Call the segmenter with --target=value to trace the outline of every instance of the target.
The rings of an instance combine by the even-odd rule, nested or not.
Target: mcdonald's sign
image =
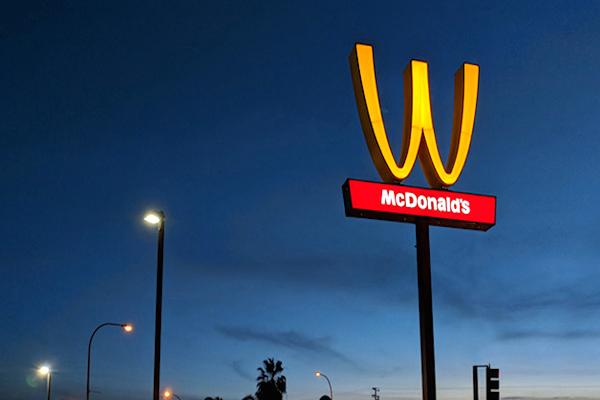
[[[466,163],[474,127],[479,83],[479,65],[464,63],[455,74],[453,124],[449,154],[446,164],[442,161],[434,127],[427,62],[411,60],[404,71],[404,118],[401,149],[398,160],[392,152],[382,114],[375,71],[373,49],[371,45],[358,43],[354,46],[349,59],[356,101],[361,125],[371,157],[377,170],[385,184],[352,180],[348,180],[343,187],[347,215],[352,216],[413,222],[420,218],[431,224],[485,230],[495,225],[496,197],[452,192],[447,189],[457,182]],[[417,157],[431,189],[415,188],[410,191],[400,184],[413,170]]]

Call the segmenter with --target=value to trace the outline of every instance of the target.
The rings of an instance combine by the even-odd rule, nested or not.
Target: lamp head
[[[161,211],[149,211],[144,217],[144,221],[152,225],[156,225],[160,223],[164,220],[164,213]]]
[[[315,374],[316,377],[320,377],[321,376],[321,372],[320,371],[316,371]]]
[[[172,395],[172,394],[169,390],[165,390],[163,394],[164,398],[169,399]]]
[[[134,328],[132,324],[128,323],[124,324],[121,325],[121,326],[124,331],[128,333],[132,332]]]
[[[43,365],[38,369],[38,373],[42,376],[46,376],[50,374],[51,370],[49,366],[45,365]]]

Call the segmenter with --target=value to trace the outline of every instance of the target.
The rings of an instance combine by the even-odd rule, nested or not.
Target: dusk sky
[[[523,398],[568,396],[600,399],[600,211],[597,204],[600,196],[600,1],[405,2],[253,2],[211,1],[155,2],[17,1],[0,8],[0,183],[0,399],[35,400],[45,397],[45,383],[34,371],[44,362],[53,367],[53,399],[84,399],[87,342],[94,327],[105,321],[134,323],[133,334],[105,328],[96,335],[92,370],[93,400],[151,399],[156,271],[156,230],[142,223],[143,213],[152,208],[166,211],[165,263],[161,387],[170,387],[185,400],[216,396],[236,400],[255,392],[256,369],[267,356],[283,360],[290,400],[315,400],[327,392],[326,382],[312,374],[320,369],[331,378],[336,399],[368,400],[373,386],[380,387],[382,400],[420,399],[421,388],[415,232],[414,225],[345,217],[341,187],[346,178],[380,181],[367,148],[358,117],[348,61],[354,42],[372,43],[385,122],[394,149],[400,147],[403,116],[403,70],[411,58],[429,62],[433,114],[444,160],[449,150],[455,72],[463,62],[480,64],[479,100],[471,149],[463,174],[453,190],[497,196],[497,225],[487,232],[431,227],[431,247],[438,398],[471,399],[471,365],[491,363],[501,369],[501,397]],[[418,164],[406,184],[428,186]]]

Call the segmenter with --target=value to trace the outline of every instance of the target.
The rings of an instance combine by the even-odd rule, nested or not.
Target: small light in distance
[[[315,374],[316,377],[320,377],[321,375],[320,371],[316,371]]]
[[[128,333],[132,332],[134,328],[133,329],[133,325],[128,323],[129,324],[126,324],[122,325],[123,330]]]
[[[169,390],[165,390],[163,395],[165,399],[166,398],[167,399],[171,397],[171,392]]]
[[[49,374],[50,372],[50,367],[45,365],[43,366],[42,366],[38,369],[38,373],[42,376],[45,376]]]

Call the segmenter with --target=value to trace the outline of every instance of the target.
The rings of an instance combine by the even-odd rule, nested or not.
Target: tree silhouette
[[[284,392],[286,394],[286,377],[282,375],[283,369],[281,361],[275,361],[274,358],[269,358],[263,361],[264,368],[260,367],[257,369],[260,373],[257,379],[257,383],[256,400],[282,400]]]

